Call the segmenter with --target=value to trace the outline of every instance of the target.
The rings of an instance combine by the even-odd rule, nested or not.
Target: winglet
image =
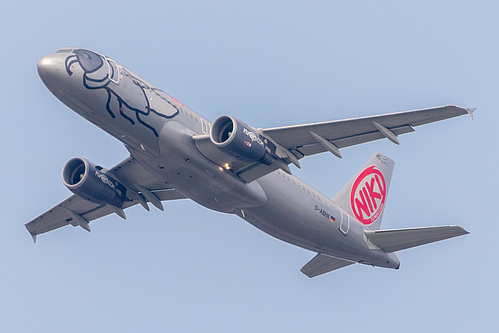
[[[476,109],[477,108],[467,108],[466,110],[470,116],[473,121],[474,119],[474,114],[473,114]]]
[[[32,238],[34,243],[36,244],[37,236],[36,234],[31,234]]]

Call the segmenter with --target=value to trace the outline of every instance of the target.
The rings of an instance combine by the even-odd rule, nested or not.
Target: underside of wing
[[[311,124],[264,129],[262,131],[278,144],[292,152],[297,159],[329,150],[338,156],[340,148],[386,138],[398,144],[397,137],[402,134],[413,132],[414,127],[467,114],[471,115],[474,110],[450,105],[445,106],[374,116]]]
[[[327,122],[263,129],[250,129],[245,132],[255,138],[254,142],[242,135],[244,143],[248,146],[243,148],[250,150],[256,147],[265,153],[254,160],[243,159],[238,153],[232,153],[226,149],[219,149],[223,144],[213,142],[213,136],[208,134],[196,135],[192,137],[197,148],[204,156],[222,168],[227,168],[248,183],[278,169],[291,173],[288,164],[293,163],[296,167],[300,168],[299,160],[304,157],[328,151],[341,159],[340,149],[351,146],[385,138],[397,144],[399,135],[414,132],[414,127],[467,114],[471,115],[474,110],[448,105],[449,106],[438,107],[381,115]],[[223,116],[224,126],[214,126],[217,132],[218,128],[227,129],[227,136],[232,136],[236,129],[236,120],[228,116]],[[233,119],[233,126],[228,126],[229,119]]]
[[[65,226],[69,224],[75,227],[79,226],[90,232],[89,222],[104,216],[115,213],[121,217],[126,218],[124,209],[140,204],[149,211],[148,202],[162,210],[162,201],[181,199],[186,198],[183,194],[168,186],[163,182],[155,177],[146,170],[140,166],[140,164],[130,157],[111,169],[105,171],[107,176],[111,176],[121,183],[126,189],[126,198],[121,206],[119,207],[108,204],[99,204],[80,198],[79,196],[73,195],[38,217],[29,222],[25,225],[35,241],[37,235]]]
[[[274,159],[271,164],[266,164],[259,162],[249,162],[240,160],[235,156],[220,149],[215,146],[210,139],[209,135],[197,135],[193,137],[196,146],[201,153],[210,160],[222,168],[225,166],[230,166],[230,170],[235,173],[246,182],[248,183],[276,170],[283,167],[289,173],[289,169],[284,161],[279,159]]]
[[[122,183],[127,185],[129,187],[133,187],[134,184],[144,187],[152,191],[157,190],[162,190],[166,188],[171,188],[162,180],[152,174],[141,166],[134,158],[130,156],[121,162],[117,165],[106,171]]]

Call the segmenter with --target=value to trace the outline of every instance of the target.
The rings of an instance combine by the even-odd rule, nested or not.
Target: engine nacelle
[[[235,155],[236,158],[251,162],[261,161],[266,164],[270,164],[272,160],[270,154],[266,151],[264,141],[255,129],[236,118],[229,116],[221,116],[212,123],[210,134],[210,139],[215,146],[231,155]]]
[[[83,158],[73,158],[66,163],[62,172],[62,179],[64,184],[68,189],[81,198],[88,201],[99,204],[109,204],[116,207],[121,207],[126,199],[126,188],[120,183],[105,173],[102,168]]]

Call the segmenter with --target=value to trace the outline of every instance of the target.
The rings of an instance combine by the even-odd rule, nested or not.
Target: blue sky
[[[0,235],[1,282],[0,323],[1,332],[135,332],[139,331],[206,332],[292,332],[336,330],[346,332],[498,331],[494,310],[498,299],[496,229],[499,180],[497,176],[499,56],[499,5],[489,1],[420,1],[412,3],[396,1],[312,1],[264,1],[236,2],[168,1],[156,2],[88,1],[81,3],[48,0],[44,2],[8,2],[0,12],[2,89],[1,172],[2,231]],[[36,59],[65,46],[83,46],[106,54],[211,120],[223,114],[231,114],[256,127],[271,127],[356,117],[450,104],[478,108],[473,122],[467,116],[418,128],[413,134],[400,137],[400,147],[387,140],[344,149],[342,161],[329,154],[306,158],[295,173],[331,198],[376,150],[397,161],[382,228],[459,224],[472,233],[464,237],[400,252],[401,267],[398,271],[355,265],[311,280],[298,271],[315,254],[272,238],[234,216],[215,213],[188,201],[166,202],[164,211],[145,212],[140,206],[127,210],[127,222],[113,215],[92,223],[92,234],[69,226],[39,237],[36,246],[23,225],[70,195],[60,180],[62,165],[77,155],[109,168],[128,156],[121,144],[64,106],[46,90],[36,72]]]

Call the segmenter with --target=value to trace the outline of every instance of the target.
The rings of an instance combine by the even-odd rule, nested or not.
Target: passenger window
[[[95,71],[99,69],[103,66],[103,61],[101,57],[102,56],[100,56],[94,52],[88,50],[80,49],[79,49],[74,51],[77,57],[81,67],[83,68],[85,72],[89,72],[90,73]]]

